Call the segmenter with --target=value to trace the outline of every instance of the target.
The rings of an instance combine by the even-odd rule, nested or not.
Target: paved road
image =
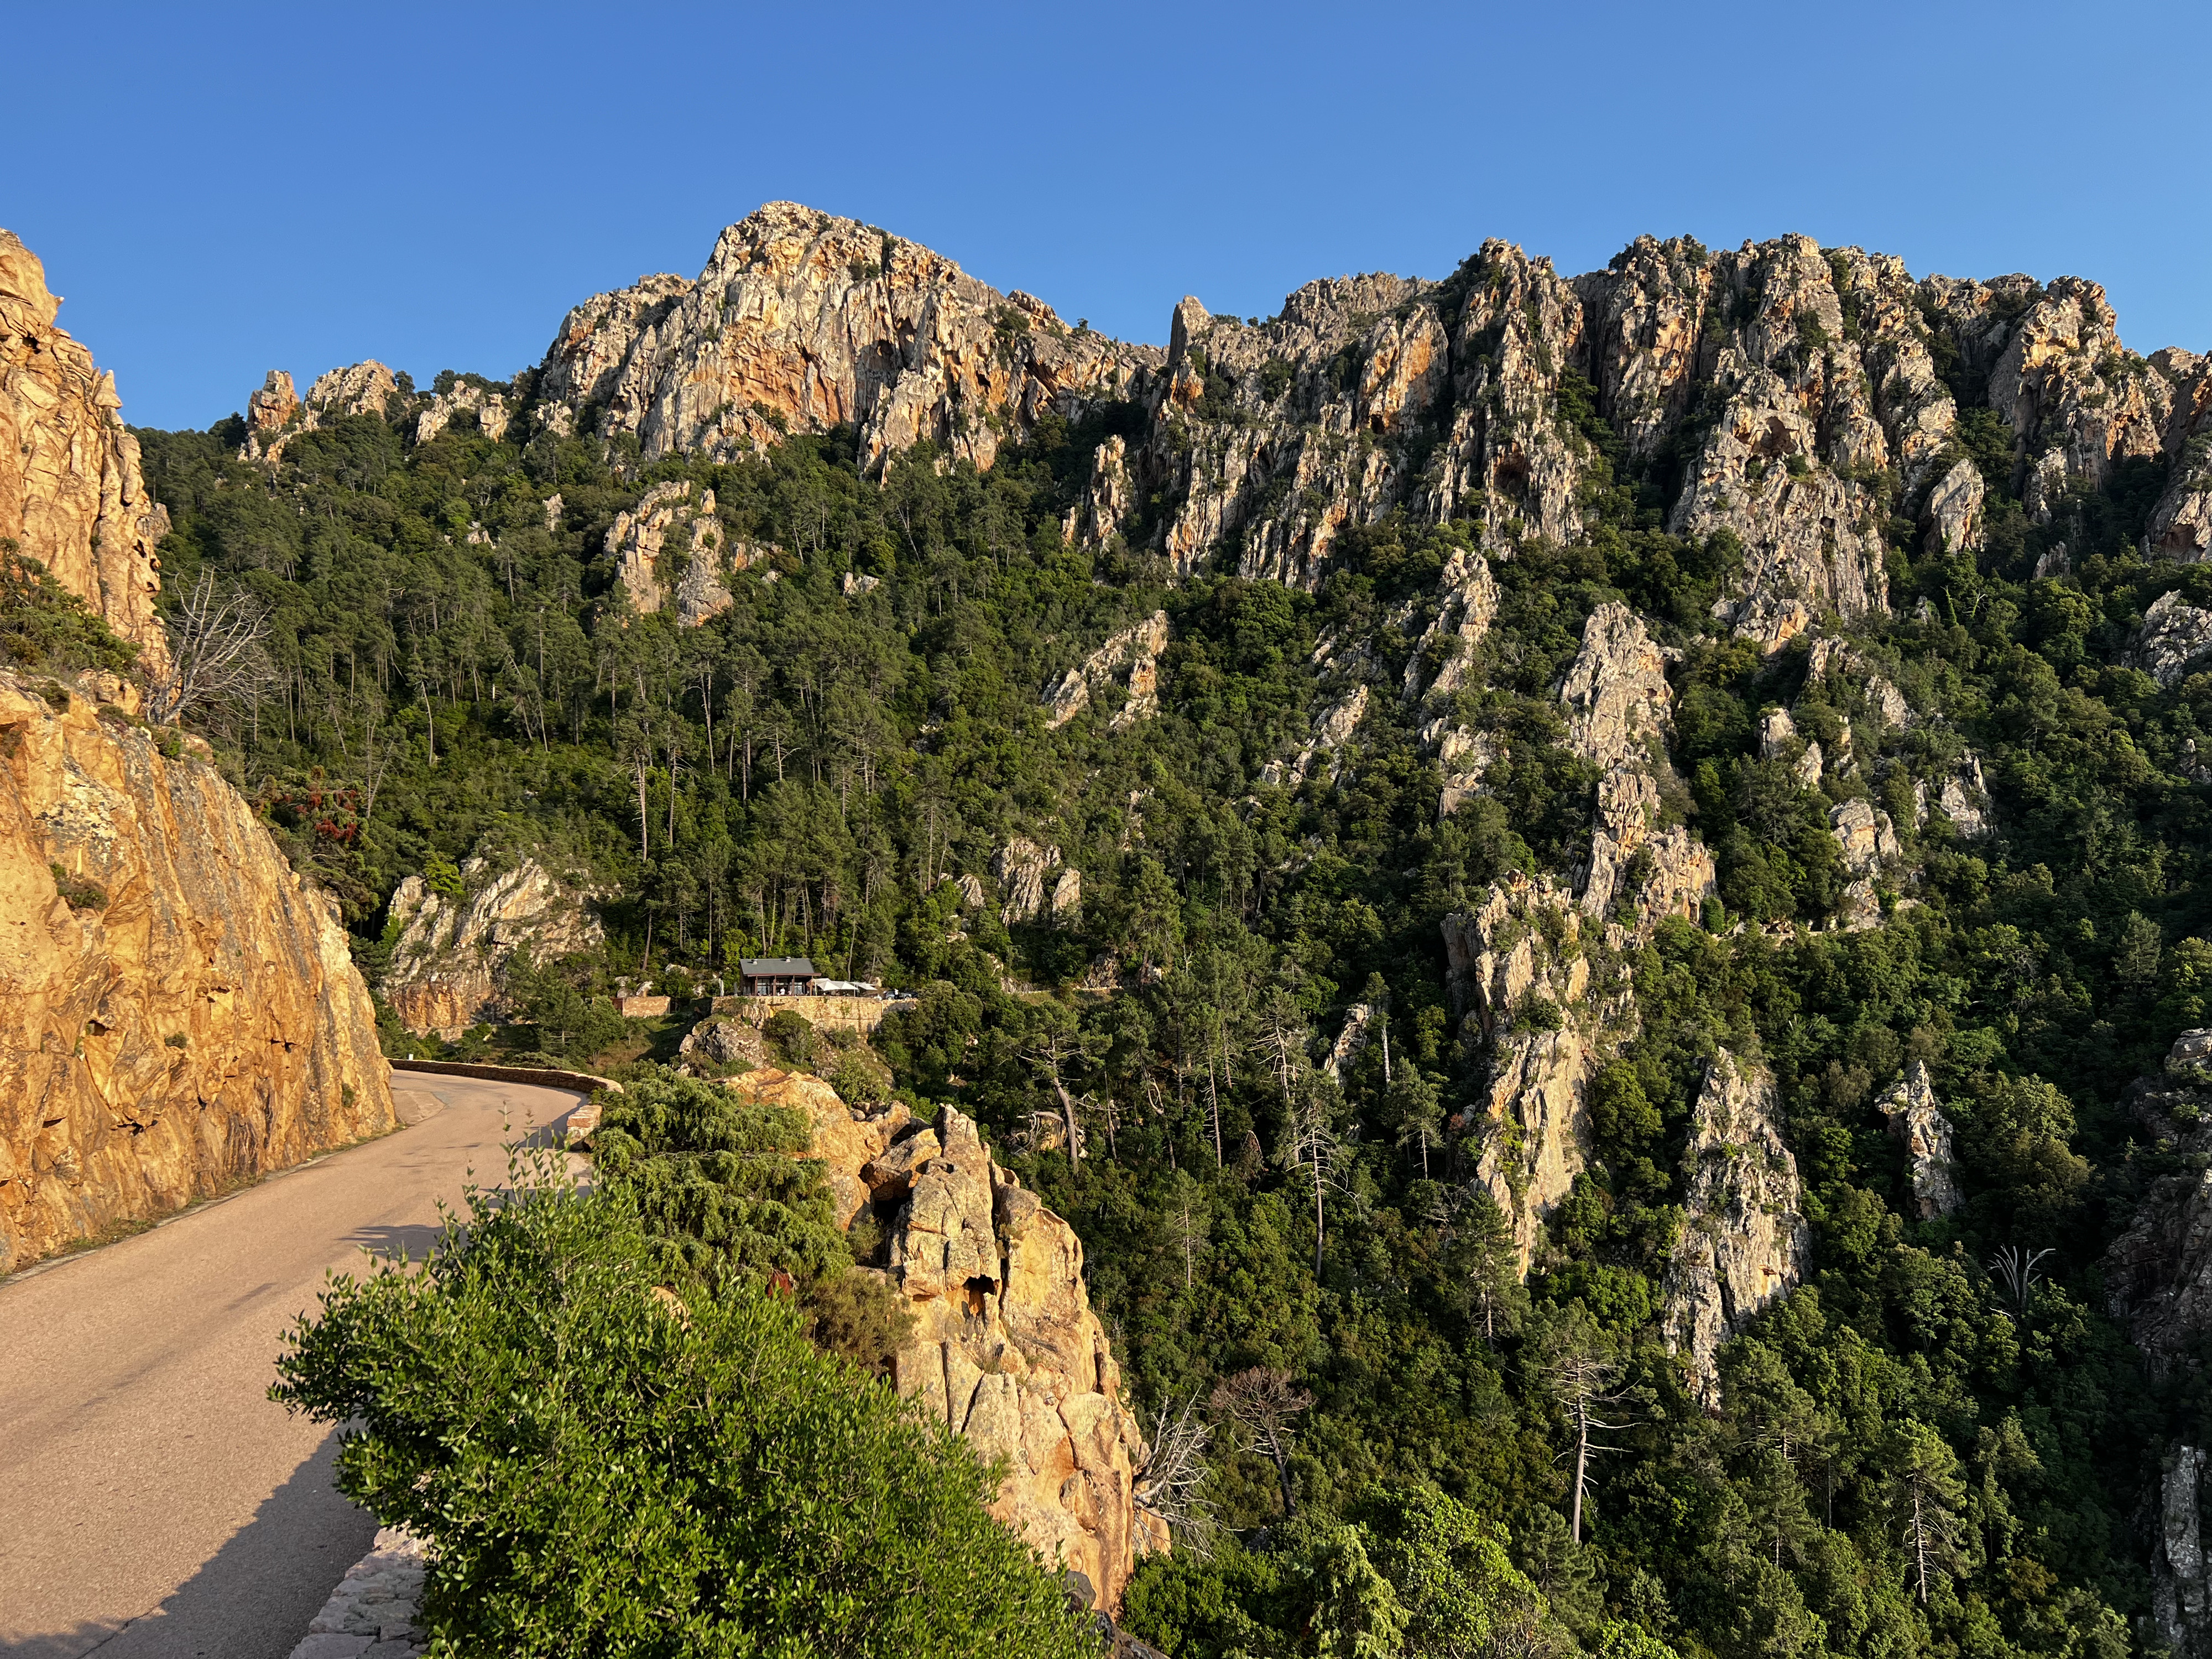
[[[294,1418],[265,1398],[283,1331],[314,1302],[326,1271],[358,1269],[362,1249],[405,1246],[418,1257],[436,1232],[438,1200],[458,1204],[471,1170],[485,1185],[504,1178],[506,1143],[547,1127],[577,1103],[573,1094],[516,1085],[402,1073],[413,1127],[286,1174],[127,1240],[0,1285],[0,1654],[13,1659],[65,1659],[97,1650],[104,1659],[285,1659],[348,1566],[367,1551],[375,1524],[330,1486],[336,1431]]]

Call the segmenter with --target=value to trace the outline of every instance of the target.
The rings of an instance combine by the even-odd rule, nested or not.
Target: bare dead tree
[[[1307,1169],[1311,1179],[1316,1231],[1316,1273],[1321,1272],[1325,1237],[1324,1193],[1342,1184],[1343,1144],[1330,1122],[1325,1102],[1310,1088],[1291,1103],[1291,1115],[1279,1159],[1287,1170]]]
[[[1286,1107],[1291,1104],[1293,1084],[1310,1063],[1307,1050],[1311,1033],[1299,1014],[1297,1004],[1287,994],[1279,991],[1270,997],[1261,1015],[1260,1030],[1254,1046],[1275,1074]]]
[[[2021,1246],[2008,1246],[1996,1252],[1990,1263],[1990,1271],[2005,1284],[2019,1312],[2026,1315],[2034,1286],[2044,1276],[2038,1271],[2040,1261],[2056,1253],[2049,1247],[2030,1252]]]
[[[1199,1188],[1195,1182],[1178,1173],[1176,1182],[1176,1197],[1166,1219],[1170,1243],[1182,1255],[1186,1291],[1194,1283],[1195,1260],[1206,1252],[1208,1243],[1207,1218],[1196,1201]]]
[[[1080,1174],[1081,1156],[1077,1103],[1066,1083],[1066,1072],[1088,1056],[1079,1036],[1070,1029],[1048,1024],[1031,1043],[1029,1056],[1054,1094],[1061,1109],[1072,1173]]]
[[[1596,1437],[1626,1427],[1626,1422],[1605,1422],[1599,1413],[1626,1403],[1626,1395],[1615,1389],[1621,1370],[1612,1342],[1578,1307],[1545,1334],[1540,1352],[1542,1381],[1567,1418],[1572,1443],[1560,1456],[1573,1458],[1571,1540],[1578,1546],[1583,1510],[1591,1477],[1590,1462],[1594,1456],[1623,1449],[1601,1443]]]
[[[1218,1383],[1209,1400],[1212,1410],[1246,1428],[1275,1466],[1287,1520],[1295,1516],[1295,1500],[1288,1468],[1288,1455],[1297,1420],[1315,1401],[1311,1393],[1296,1386],[1286,1370],[1262,1365],[1238,1372]]]
[[[1204,1458],[1212,1440],[1212,1427],[1197,1414],[1195,1395],[1178,1404],[1172,1402],[1163,1407],[1154,1423],[1150,1451],[1133,1479],[1135,1504],[1166,1524],[1177,1542],[1200,1559],[1211,1559],[1217,1527],[1212,1504],[1200,1494],[1209,1469]]]
[[[148,702],[148,715],[155,724],[174,724],[186,714],[219,702],[252,701],[269,682],[272,672],[262,644],[269,629],[266,607],[244,590],[218,591],[212,569],[204,569],[171,627],[171,658],[168,670],[153,684]]]

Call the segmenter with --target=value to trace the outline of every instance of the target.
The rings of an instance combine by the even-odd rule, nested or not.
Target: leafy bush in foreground
[[[1051,1577],[984,1509],[996,1482],[962,1441],[919,1422],[887,1388],[809,1346],[790,1304],[736,1284],[678,1303],[655,1286],[641,1222],[623,1198],[541,1183],[495,1203],[478,1196],[471,1219],[417,1271],[385,1264],[366,1280],[336,1280],[294,1331],[272,1397],[323,1422],[351,1423],[339,1457],[339,1489],[434,1547],[425,1610],[443,1656],[592,1656],[594,1659],[1011,1653],[1048,1658],[1093,1652],[1097,1645]]]

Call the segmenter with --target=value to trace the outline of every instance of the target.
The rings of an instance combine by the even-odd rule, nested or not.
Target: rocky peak
[[[548,354],[540,380],[541,419],[556,430],[574,430],[588,408],[600,433],[634,432],[647,460],[677,450],[726,460],[794,431],[854,424],[870,463],[924,440],[988,468],[1006,432],[1026,430],[1045,412],[1073,413],[1084,398],[1105,398],[1162,355],[1065,326],[1038,301],[1019,305],[927,248],[873,228],[788,203],[774,203],[724,230],[697,281],[654,276],[621,294],[599,296],[571,313]]]
[[[378,361],[368,360],[350,366],[325,371],[313,382],[305,399],[311,411],[332,418],[363,415],[382,417],[391,399],[399,392],[392,371]]]
[[[1765,1069],[1744,1066],[1725,1049],[1716,1051],[1692,1111],[1685,1158],[1686,1218],[1667,1277],[1662,1330],[1669,1348],[1687,1361],[1692,1395],[1710,1411],[1721,1406],[1718,1349],[1749,1320],[1800,1282],[1809,1255],[1810,1230],[1802,1211],[1802,1188],[1795,1160],[1782,1138],[1773,1081]]]
[[[138,443],[124,425],[112,374],[97,370],[89,351],[53,325],[62,301],[46,289],[42,264],[13,234],[0,228],[0,532],[102,617],[115,634],[139,646],[141,669],[157,675],[167,667],[169,647],[153,598],[160,588],[158,545],[168,530],[168,516],[144,485]]]
[[[249,395],[246,415],[248,435],[240,452],[240,459],[252,460],[268,459],[273,462],[280,453],[283,439],[301,412],[301,401],[295,394],[293,380],[289,372],[273,369],[266,375],[263,387]]]
[[[2021,316],[1990,374],[1990,404],[2011,424],[2025,469],[2021,495],[2033,518],[2047,522],[2062,487],[2073,479],[2101,485],[2116,460],[2159,455],[2172,399],[2166,380],[2121,347],[2114,314],[2100,286],[2073,277],[2061,277]]]

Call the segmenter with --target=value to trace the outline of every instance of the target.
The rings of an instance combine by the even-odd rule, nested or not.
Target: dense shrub
[[[640,1659],[701,1656],[1084,1655],[1096,1646],[1050,1577],[985,1510],[996,1483],[963,1441],[921,1423],[888,1389],[808,1344],[794,1306],[740,1284],[673,1297],[657,1285],[642,1222],[627,1197],[540,1183],[476,1208],[418,1272],[385,1263],[364,1280],[336,1280],[293,1333],[273,1397],[321,1421],[348,1425],[338,1460],[340,1490],[433,1546],[425,1611],[445,1653]]]

